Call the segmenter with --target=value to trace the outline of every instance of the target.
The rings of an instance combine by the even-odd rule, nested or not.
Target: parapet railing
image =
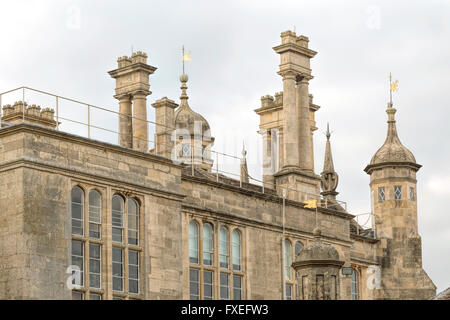
[[[26,100],[54,108],[54,115],[56,122],[56,130],[66,132],[96,140],[113,144],[118,144],[120,134],[117,130],[119,117],[127,117],[147,123],[149,135],[155,131],[156,126],[161,126],[171,130],[176,129],[154,121],[120,113],[116,111],[74,99],[32,88],[24,86],[0,93],[0,128],[1,128],[3,107],[6,103],[21,102],[22,122],[26,121],[27,109]],[[238,182],[240,187],[245,187],[245,183],[242,179],[240,172],[241,163],[246,159],[210,149],[211,159],[214,163],[210,172],[216,176],[216,180],[220,181],[221,175]],[[347,202],[337,200],[334,204],[328,201],[323,196],[287,187],[283,187],[286,191],[298,194],[299,201],[316,200],[318,206],[330,208],[336,207],[336,203],[347,211]],[[247,171],[248,183],[260,186],[262,193],[277,191],[276,184],[262,181],[251,176]],[[194,176],[197,159],[193,158],[195,150],[203,155],[204,150],[191,145],[192,152],[182,162],[191,164],[191,175]],[[143,139],[139,137],[132,137],[145,141],[155,148],[155,141]],[[96,124],[99,117],[102,125]],[[173,148],[173,145],[165,144],[169,148]],[[280,189],[277,194],[282,197]],[[74,109],[80,106],[84,109]],[[104,127],[108,123],[111,127]]]

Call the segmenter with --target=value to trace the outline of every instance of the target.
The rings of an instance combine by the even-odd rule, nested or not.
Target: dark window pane
[[[82,219],[82,204],[74,203],[72,201],[72,218],[78,219]]]
[[[137,293],[139,292],[138,287],[138,280],[134,280],[130,279],[129,282],[129,291],[132,293]]]
[[[89,277],[90,283],[90,287],[95,288],[100,288],[101,286],[100,281],[100,276],[101,275],[97,274],[90,273],[90,279]]]
[[[241,300],[242,298],[242,277],[240,276],[234,275],[233,278],[233,299],[236,300]]]
[[[197,300],[201,297],[199,297],[200,293],[199,280],[199,270],[197,269],[192,269],[191,267],[190,272],[190,299],[193,300]]]
[[[220,299],[227,300],[229,299],[229,275],[225,273],[221,273],[220,276]]]
[[[95,294],[91,293],[89,297],[91,301],[92,300],[102,300],[102,296],[99,294]]]
[[[135,265],[139,264],[138,263],[138,253],[137,251],[129,250],[129,263]]]
[[[101,225],[92,223],[90,223],[89,226],[89,235],[91,238],[100,239],[101,235]]]
[[[112,240],[116,242],[122,243],[122,229],[118,228],[112,228]]]
[[[286,284],[286,293],[285,291],[286,296],[286,300],[292,300],[292,285],[288,284]]]
[[[113,277],[113,290],[118,291],[123,291],[123,287],[122,278],[119,278]]]
[[[72,291],[72,300],[83,300],[83,293],[76,291]]]
[[[204,279],[203,277],[204,285],[204,289],[203,298],[206,300],[212,300],[213,298],[213,273],[214,272],[205,270],[204,273]]]

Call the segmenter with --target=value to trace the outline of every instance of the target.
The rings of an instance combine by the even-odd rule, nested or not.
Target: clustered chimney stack
[[[109,72],[110,76],[116,80],[115,98],[119,101],[119,144],[122,146],[135,149],[144,152],[148,152],[148,135],[147,114],[146,97],[151,94],[149,82],[149,75],[154,73],[157,68],[147,64],[147,54],[143,52],[139,51],[134,53],[129,57],[125,56],[118,58],[118,68]]]

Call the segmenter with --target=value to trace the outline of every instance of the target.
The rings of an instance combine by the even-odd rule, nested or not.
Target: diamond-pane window
[[[378,201],[380,202],[385,201],[385,188],[383,187],[379,187],[378,190]]]
[[[410,199],[411,201],[415,201],[415,195],[414,188],[412,187],[410,187]]]
[[[189,157],[190,155],[190,144],[182,144],[182,156],[185,157]]]
[[[402,191],[401,186],[394,186],[394,199],[397,200],[401,200],[402,198]]]

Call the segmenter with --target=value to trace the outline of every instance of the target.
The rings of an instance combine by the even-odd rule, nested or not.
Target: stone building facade
[[[118,59],[118,68],[108,73],[116,80],[115,98],[119,101],[119,137],[117,145],[101,142],[60,131],[51,110],[19,103],[4,106],[0,134],[0,299],[428,299],[435,296],[435,286],[422,268],[421,240],[418,231],[415,174],[420,167],[411,152],[401,144],[396,131],[393,105],[388,105],[388,137],[365,170],[370,176],[374,207],[375,229],[363,229],[337,198],[338,174],[334,170],[329,133],[324,166],[320,175],[315,173],[314,161],[313,134],[316,129],[314,117],[320,106],[314,105],[307,85],[313,77],[309,61],[317,53],[309,48],[309,38],[288,31],[281,34],[281,44],[273,48],[281,57],[279,74],[283,81],[283,92],[261,97],[261,108],[254,111],[260,116],[260,132],[263,137],[264,159],[262,185],[250,183],[245,160],[241,161],[241,180],[233,179],[213,171],[211,148],[214,142],[208,122],[188,105],[187,75],[182,74],[180,105],[165,97],[152,103],[156,116],[155,147],[148,150],[147,97],[151,94],[149,77],[157,69],[147,64],[147,54],[140,52]]]

